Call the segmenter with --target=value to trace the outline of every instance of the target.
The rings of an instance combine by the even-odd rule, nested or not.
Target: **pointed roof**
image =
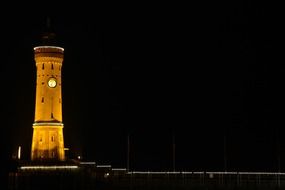
[[[47,17],[45,32],[43,33],[41,39],[42,37],[42,45],[56,45],[56,34],[52,31],[51,26],[51,22],[49,17]]]

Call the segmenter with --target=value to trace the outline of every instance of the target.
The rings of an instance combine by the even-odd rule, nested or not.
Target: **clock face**
[[[57,83],[56,84],[56,79],[54,78],[50,78],[48,82],[48,86],[52,88],[54,88],[55,87]]]

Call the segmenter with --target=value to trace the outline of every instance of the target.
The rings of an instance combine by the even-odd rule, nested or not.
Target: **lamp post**
[[[176,147],[175,138],[175,134],[173,134],[172,139],[172,152],[173,156],[172,154],[173,168],[174,173],[176,170]]]
[[[130,167],[129,169],[130,165],[130,135],[128,132],[127,139],[127,171],[129,171]]]

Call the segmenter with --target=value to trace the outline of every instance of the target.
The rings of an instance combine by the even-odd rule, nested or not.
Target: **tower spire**
[[[42,44],[40,45],[56,45],[56,34],[52,31],[51,26],[51,21],[50,17],[47,17],[46,22],[46,26],[45,31],[42,35]]]
[[[46,25],[48,32],[50,29],[50,18],[48,16],[47,19]]]

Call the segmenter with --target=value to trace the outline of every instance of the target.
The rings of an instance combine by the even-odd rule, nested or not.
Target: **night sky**
[[[81,155],[86,161],[95,161],[99,164],[110,164],[115,167],[127,167],[127,136],[130,135],[130,168],[136,170],[173,170],[173,137],[175,137],[177,170],[225,170],[270,171],[285,170],[285,141],[284,98],[285,66],[281,58],[278,17],[271,5],[260,2],[245,1],[221,6],[217,5],[218,9],[211,9],[212,4],[204,7],[165,4],[157,5],[135,5],[91,6],[87,9],[54,8],[27,12],[14,10],[9,15],[1,15],[1,46],[0,73],[2,78],[0,108],[1,116],[1,157],[7,160],[16,153],[18,145],[22,146],[23,159],[29,159],[32,137],[32,126],[34,117],[36,69],[33,54],[33,47],[41,45],[41,36],[46,30],[46,19],[50,18],[52,31],[56,32],[58,45],[65,49],[62,73],[64,139],[66,147],[70,148],[70,157]]]

